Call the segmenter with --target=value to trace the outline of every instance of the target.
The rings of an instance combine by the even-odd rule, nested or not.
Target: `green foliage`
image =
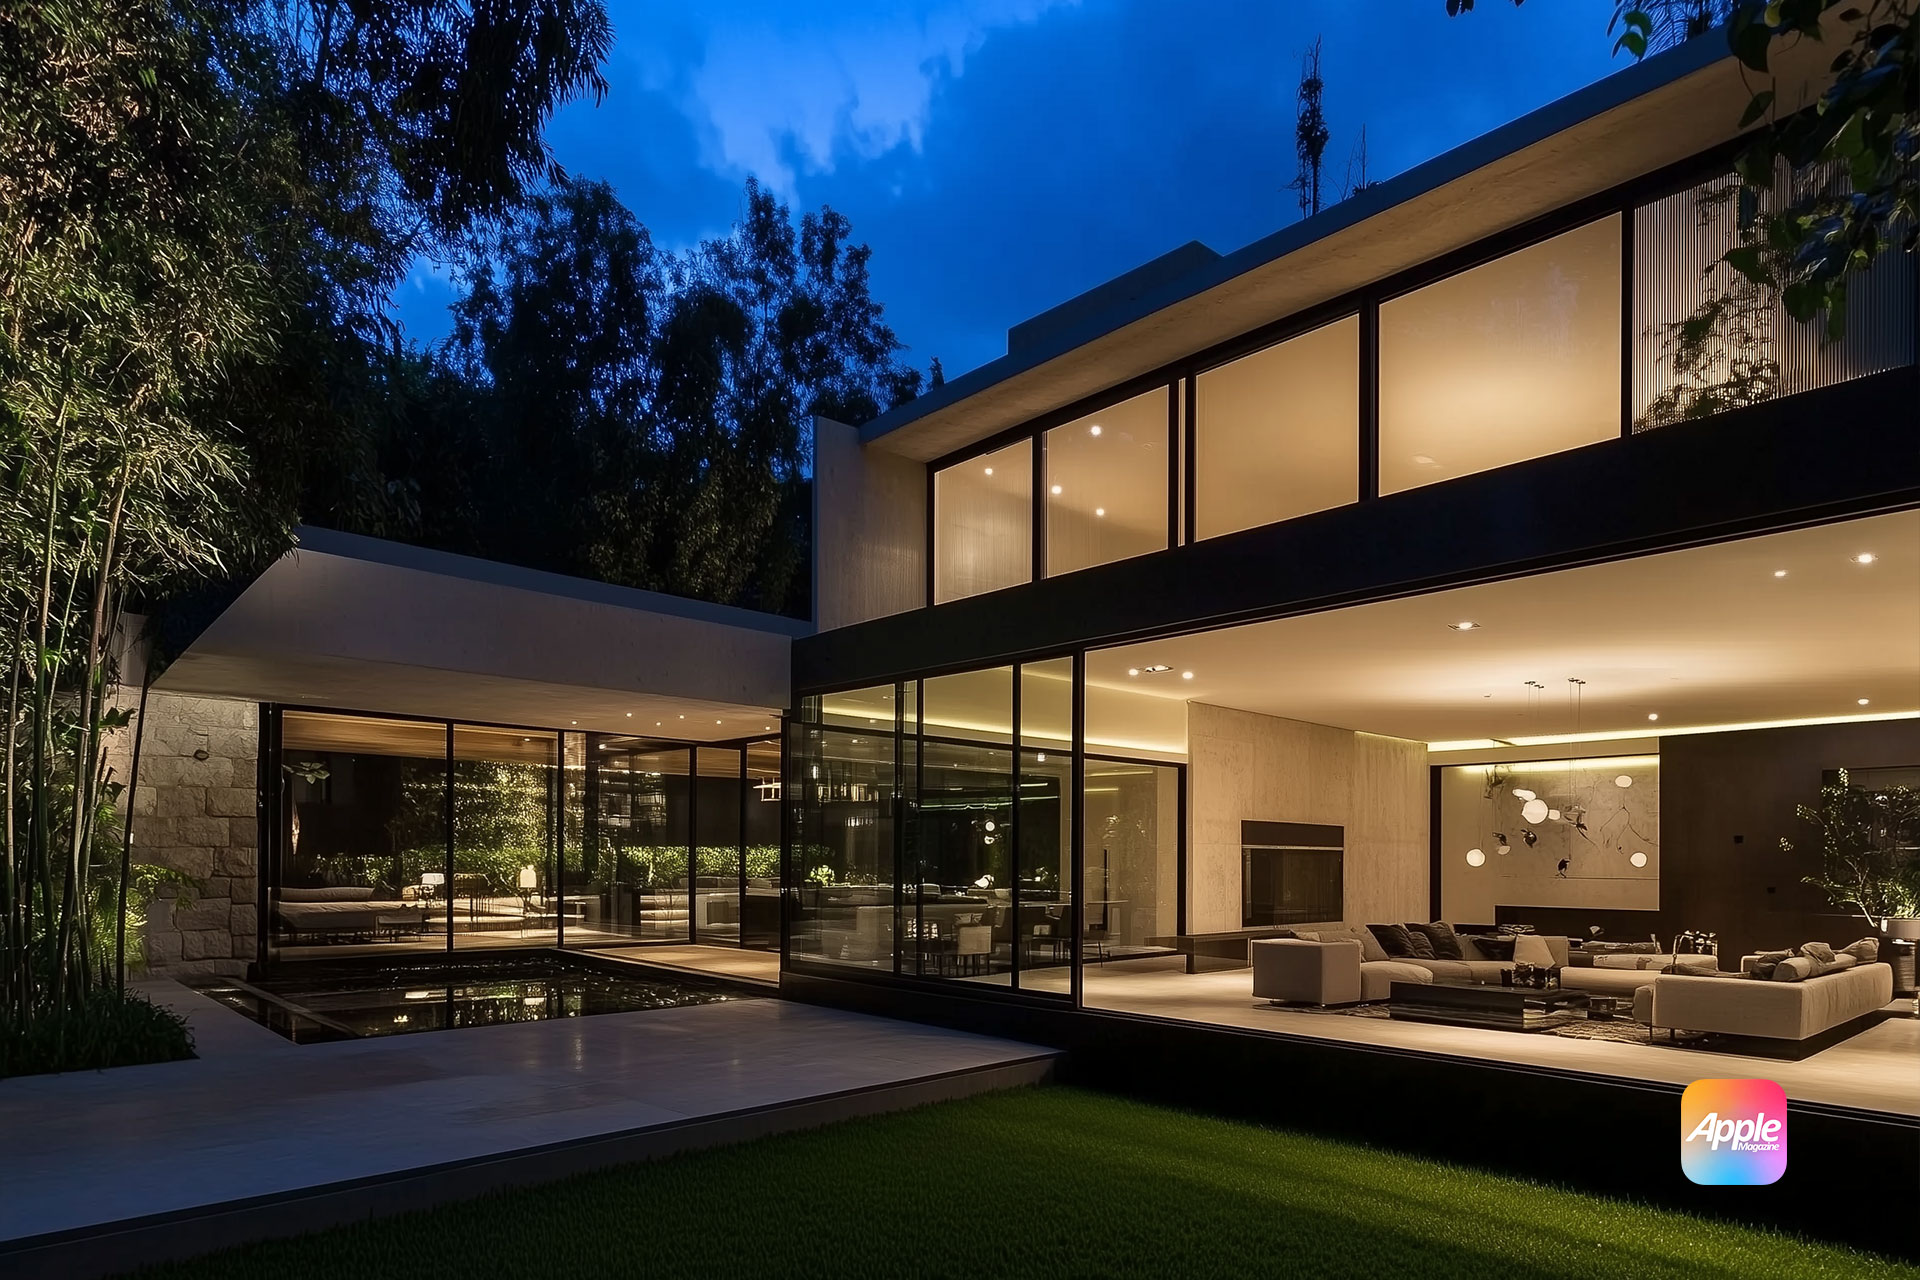
[[[1724,25],[1729,50],[1757,78],[1738,127],[1762,125],[1736,161],[1735,171],[1746,185],[1740,244],[1723,258],[1751,285],[1778,296],[1790,316],[1802,322],[1823,321],[1830,340],[1844,336],[1848,280],[1890,248],[1912,253],[1920,243],[1920,37],[1914,0],[1618,0],[1611,27],[1622,32],[1615,47],[1638,58]],[[1829,66],[1834,79],[1812,108],[1780,114],[1779,90],[1770,78],[1775,51],[1803,42],[1823,42],[1837,35],[1842,45]],[[1782,206],[1762,212],[1781,167],[1805,179]],[[1473,10],[1473,0],[1445,0],[1450,17]]]
[[[1803,878],[1805,883],[1821,888],[1833,905],[1854,908],[1878,931],[1888,919],[1920,918],[1920,792],[1899,786],[1876,790],[1853,786],[1846,770],[1840,770],[1835,781],[1822,787],[1817,806],[1796,805],[1796,817],[1821,829],[1820,872]],[[1792,852],[1795,844],[1782,837],[1779,847]]]
[[[649,589],[806,616],[810,503],[806,473],[814,414],[857,423],[918,392],[920,375],[895,361],[900,345],[868,291],[868,248],[851,243],[847,219],[827,208],[798,219],[756,183],[747,183],[744,217],[729,233],[677,255],[660,249],[605,183],[571,180],[535,196],[467,269],[453,336],[444,351],[426,358],[409,387],[422,396],[419,413],[391,437],[389,480],[417,499],[417,525],[401,532],[431,546]]]
[[[557,103],[600,84],[596,67],[610,39],[598,0],[510,0],[479,7],[438,0],[386,6],[317,1],[49,0],[0,8],[0,666],[6,802],[0,884],[0,1028],[26,1045],[85,1031],[78,1014],[108,980],[109,936],[141,911],[161,872],[135,872],[110,838],[112,813],[134,782],[107,770],[107,744],[132,718],[114,699],[130,606],[160,613],[193,588],[265,562],[288,547],[313,455],[353,487],[368,434],[364,412],[387,290],[413,255],[506,212],[533,182],[555,175],[540,131]]]
[[[983,1280],[1011,1277],[1417,1276],[1429,1280],[1556,1276],[1768,1280],[1912,1280],[1917,1270],[1881,1257],[1718,1219],[1700,1218],[1461,1167],[1059,1087],[1000,1092],[642,1163],[154,1269],[153,1280],[328,1280],[346,1275],[458,1280],[480,1274],[559,1280],[633,1272],[676,1277],[732,1277],[747,1272],[788,1277],[963,1276]]]
[[[183,1018],[137,994],[97,989],[27,1024],[0,1024],[0,1078],[55,1072],[104,1069],[120,1066],[194,1058],[193,1038]]]

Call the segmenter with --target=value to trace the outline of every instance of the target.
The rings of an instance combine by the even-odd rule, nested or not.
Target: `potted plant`
[[[1898,786],[1875,790],[1852,786],[1847,771],[1839,770],[1834,781],[1821,788],[1818,806],[1796,805],[1797,817],[1821,829],[1820,870],[1802,880],[1821,889],[1832,904],[1859,912],[1875,930],[1895,939],[1920,939],[1920,792]],[[1796,846],[1783,837],[1780,848],[1790,851]]]

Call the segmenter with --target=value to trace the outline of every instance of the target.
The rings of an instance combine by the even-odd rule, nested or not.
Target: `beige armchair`
[[[1299,1003],[1321,1005],[1356,1003],[1361,1000],[1361,944],[1351,941],[1321,943],[1298,939],[1265,939],[1251,942],[1254,997],[1278,1003]]]

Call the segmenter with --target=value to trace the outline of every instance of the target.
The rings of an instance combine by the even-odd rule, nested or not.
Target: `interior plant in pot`
[[[1822,786],[1817,806],[1796,805],[1796,816],[1821,830],[1819,873],[1803,877],[1804,882],[1822,889],[1833,905],[1859,912],[1875,930],[1893,938],[1920,939],[1920,792],[1901,786],[1872,789],[1853,786],[1846,770],[1838,771],[1834,780]],[[1795,844],[1782,837],[1781,848],[1792,852]]]

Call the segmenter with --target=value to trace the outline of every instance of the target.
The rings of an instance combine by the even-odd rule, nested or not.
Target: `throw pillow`
[[[1773,970],[1771,977],[1773,981],[1802,981],[1812,975],[1816,963],[1812,958],[1805,956],[1792,956],[1778,963]]]
[[[1406,958],[1415,955],[1408,930],[1403,925],[1378,925],[1370,924],[1365,927],[1377,940],[1389,958]]]
[[[1437,959],[1431,939],[1425,933],[1416,931],[1410,926],[1404,926],[1411,950],[1411,959]]]
[[[1761,979],[1771,979],[1775,968],[1781,962],[1791,957],[1792,953],[1786,950],[1777,950],[1754,954],[1743,961],[1743,971],[1750,976]]]
[[[1424,936],[1430,944],[1434,958],[1459,960],[1465,958],[1459,939],[1449,923],[1437,921],[1427,924],[1409,923],[1405,926],[1411,935],[1416,934]]]
[[[1877,938],[1867,937],[1850,944],[1836,952],[1836,956],[1844,954],[1854,956],[1858,964],[1868,964],[1876,962],[1878,956],[1879,942]]]
[[[1831,963],[1834,957],[1834,952],[1831,946],[1823,942],[1809,942],[1801,946],[1798,950],[1798,954],[1804,957],[1809,957],[1822,964]]]
[[[1316,940],[1323,943],[1350,941],[1360,944],[1362,962],[1377,960],[1383,961],[1388,958],[1384,950],[1371,934],[1361,930],[1342,928],[1319,930]]]
[[[1551,949],[1544,938],[1536,934],[1516,935],[1513,957],[1516,964],[1521,963],[1543,968],[1552,968],[1555,964],[1555,959]]]
[[[1480,954],[1477,958],[1498,962],[1512,962],[1516,939],[1511,935],[1488,934],[1462,935],[1461,940]]]

